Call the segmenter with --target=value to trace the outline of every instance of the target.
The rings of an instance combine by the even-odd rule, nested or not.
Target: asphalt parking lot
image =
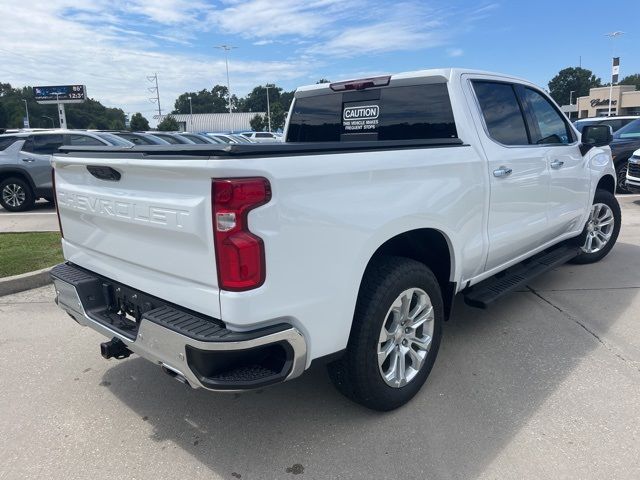
[[[623,207],[623,227],[617,246],[603,262],[588,266],[565,265],[532,282],[527,289],[512,294],[487,311],[473,310],[458,302],[452,320],[446,324],[440,354],[426,387],[405,408],[385,414],[371,412],[347,401],[332,388],[323,368],[313,368],[298,380],[260,391],[231,396],[188,389],[137,356],[123,361],[103,361],[97,348],[103,337],[89,329],[79,327],[54,305],[51,286],[0,298],[0,479],[70,478],[275,479],[287,478],[402,479],[640,478],[640,196],[619,197]]]
[[[55,207],[48,202],[41,200],[36,203],[34,210],[26,212],[10,212],[0,207],[0,233],[12,232],[35,231],[58,231],[59,228],[57,220]]]

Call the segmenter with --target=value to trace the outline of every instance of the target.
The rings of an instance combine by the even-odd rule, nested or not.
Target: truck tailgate
[[[147,293],[213,317],[220,318],[219,294],[211,218],[211,174],[213,162],[205,158],[193,160],[162,159],[88,158],[56,156],[54,160],[57,202],[63,231],[63,250],[68,261]]]

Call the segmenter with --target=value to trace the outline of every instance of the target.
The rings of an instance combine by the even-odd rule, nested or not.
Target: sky
[[[148,99],[154,95],[147,77],[158,74],[162,112],[170,111],[178,94],[226,83],[224,52],[214,47],[225,44],[237,47],[228,52],[231,92],[243,97],[256,85],[274,83],[288,90],[326,78],[333,81],[436,67],[463,67],[502,72],[526,78],[543,87],[562,68],[581,65],[608,82],[612,52],[621,58],[621,76],[640,72],[640,0],[543,0],[529,1],[403,0],[396,2],[377,0],[52,0],[24,0],[18,1],[0,0],[0,81],[16,86],[86,84],[88,96],[130,114],[140,112],[151,120],[158,107]],[[613,31],[626,32],[613,42],[604,35]]]

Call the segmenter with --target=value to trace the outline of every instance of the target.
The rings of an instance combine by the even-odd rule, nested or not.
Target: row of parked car
[[[17,212],[31,209],[37,199],[42,198],[53,201],[50,160],[51,156],[61,145],[94,146],[113,146],[199,144],[245,144],[283,141],[280,134],[269,132],[216,133],[168,132],[151,131],[146,132],[66,130],[21,131],[0,134],[0,205],[7,210]],[[588,124],[606,124],[612,126],[614,140],[610,145],[618,182],[618,193],[640,192],[640,117],[599,117],[579,120],[573,123],[580,132]]]
[[[199,144],[246,144],[276,142],[282,141],[278,133],[266,132],[218,133],[166,132],[155,131],[147,132],[71,130],[20,130],[10,131],[0,135],[0,205],[6,210],[16,212],[32,209],[39,197],[53,202],[53,193],[51,169],[51,157],[62,145],[81,146],[113,146]]]
[[[576,129],[582,133],[583,128],[588,125],[601,124],[609,125],[612,129],[614,139],[610,146],[617,177],[617,193],[631,193],[637,191],[633,174],[640,177],[640,170],[636,173],[636,159],[640,153],[633,153],[640,148],[640,116],[612,116],[610,117],[597,117],[581,119],[574,122]],[[627,173],[632,174],[630,180],[627,180]],[[637,183],[640,184],[639,178]]]

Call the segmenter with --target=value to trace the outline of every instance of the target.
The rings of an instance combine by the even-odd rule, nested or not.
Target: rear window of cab
[[[351,141],[445,139],[457,138],[457,132],[447,87],[445,83],[389,87],[358,91],[336,92],[306,97],[296,98],[290,118],[286,142],[328,142]]]

